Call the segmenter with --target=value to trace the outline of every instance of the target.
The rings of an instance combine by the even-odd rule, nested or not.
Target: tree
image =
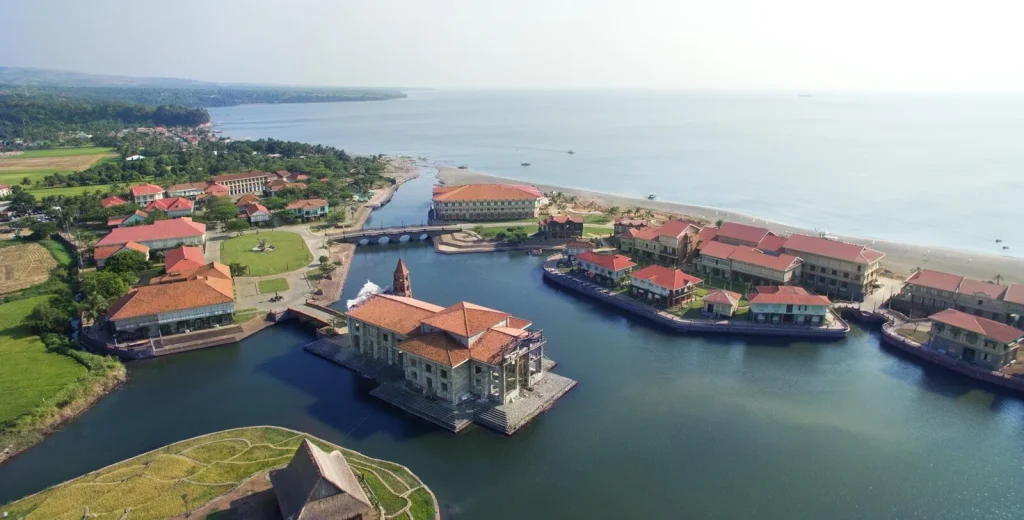
[[[41,303],[35,307],[29,315],[27,320],[33,330],[40,334],[49,332],[56,333],[60,333],[67,329],[70,319],[70,314],[60,306],[49,303]]]
[[[617,206],[611,206],[607,211],[607,212],[610,216],[614,216],[618,214],[620,210],[621,209]]]
[[[11,200],[10,209],[19,215],[23,215],[31,213],[36,208],[36,200],[34,195],[26,191],[22,190],[12,194]]]
[[[141,272],[149,269],[149,263],[144,254],[138,251],[132,250],[127,250],[115,254],[106,260],[104,270],[113,273],[123,273],[132,275],[137,278]]]
[[[225,229],[230,232],[237,232],[238,236],[244,235],[244,231],[251,229],[249,223],[245,220],[237,218],[226,223]]]
[[[248,266],[240,263],[230,263],[229,266],[230,272],[232,277],[244,276],[248,270]]]
[[[325,277],[329,277],[337,268],[337,266],[331,263],[322,263],[319,267],[321,274]]]
[[[319,262],[322,264],[330,262],[329,261],[329,257],[326,255],[321,255],[319,258]]]
[[[53,222],[38,222],[31,227],[32,230],[36,238],[42,239],[46,239],[59,231],[57,224]]]
[[[207,222],[218,222],[225,225],[233,220],[237,220],[238,210],[231,201],[229,197],[213,197],[207,200],[204,216]]]
[[[130,287],[122,273],[115,272],[107,270],[85,273],[82,278],[81,288],[86,297],[94,296],[101,302],[110,302],[124,295],[129,291]]]
[[[720,228],[724,223],[725,222],[721,219],[717,219],[715,223],[715,227]]]
[[[166,211],[158,209],[154,209],[148,213],[145,223],[147,224],[151,224],[156,221],[167,220],[169,217]]]
[[[289,211],[283,211],[274,214],[274,218],[277,220],[280,225],[290,225],[298,223],[298,218],[293,212]]]

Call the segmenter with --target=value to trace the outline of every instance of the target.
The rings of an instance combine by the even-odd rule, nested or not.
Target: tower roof
[[[395,273],[399,273],[406,274],[409,272],[406,266],[401,258],[398,261],[395,271]]]

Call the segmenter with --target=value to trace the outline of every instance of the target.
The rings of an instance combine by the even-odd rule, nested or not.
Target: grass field
[[[88,146],[90,147],[78,147],[58,148],[42,150],[31,150],[19,155],[13,156],[6,158],[0,158],[0,161],[7,159],[28,158],[55,157],[112,154],[117,152],[114,148]]]
[[[261,280],[258,284],[258,289],[261,294],[267,294],[279,291],[286,291],[290,288],[287,280],[280,278],[274,278],[276,279]]]
[[[243,323],[261,314],[265,315],[266,311],[258,309],[252,308],[245,309],[237,310],[236,311],[233,317],[233,323],[238,324]]]
[[[503,226],[499,227],[477,226],[472,230],[484,238],[494,240],[499,233],[504,233],[509,234],[517,230],[524,231],[527,235],[531,235],[537,232],[537,228],[536,224],[531,226]]]
[[[46,249],[36,242],[25,242],[18,245],[9,246],[0,248],[0,295],[22,290],[47,280],[51,269],[56,266],[56,261]]]
[[[327,451],[340,450],[355,474],[363,476],[364,490],[373,502],[384,508],[386,518],[410,518],[414,520],[434,520],[437,509],[436,500],[419,479],[404,467],[385,461],[370,458],[302,433],[275,427],[251,427],[225,431],[176,443],[105,468],[4,506],[11,518],[79,518],[87,506],[91,513],[102,518],[163,519],[186,514],[229,492],[239,484],[269,469],[286,465],[303,440],[307,439]]]
[[[249,267],[246,276],[264,276],[282,273],[302,268],[309,264],[313,258],[302,237],[295,233],[278,231],[264,231],[257,235],[253,234],[228,239],[221,244],[221,262],[225,264],[240,263]],[[269,245],[276,247],[274,251],[259,253],[249,251],[258,245],[260,239],[266,239]]]
[[[0,305],[0,360],[0,414],[0,427],[8,427],[18,418],[32,411],[42,402],[53,398],[65,387],[74,383],[78,377],[86,373],[87,369],[72,358],[48,351],[40,339],[22,322],[36,305],[46,302],[50,296],[44,295],[12,302]]]

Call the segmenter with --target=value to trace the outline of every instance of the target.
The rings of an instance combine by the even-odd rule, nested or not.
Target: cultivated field
[[[105,156],[112,156],[110,149],[96,149],[101,151],[97,153],[89,153],[78,155],[72,155],[28,156],[31,152],[18,156],[0,158],[0,173],[13,170],[38,170],[43,169],[51,171],[75,171],[84,170]],[[60,152],[64,150],[47,150],[34,153],[51,152]]]
[[[40,150],[31,150],[15,156],[15,158],[30,158],[53,157],[71,156],[98,155],[115,154],[115,148],[89,146],[87,147],[73,147],[59,148]]]
[[[293,232],[271,231],[234,237],[224,241],[221,246],[221,257],[220,262],[225,264],[240,263],[249,267],[246,276],[263,276],[277,274],[296,270],[306,266],[312,261],[312,255],[301,236]],[[252,252],[251,248],[256,247],[261,239],[266,239],[269,245],[276,247],[274,251],[260,253]]]
[[[216,515],[209,514],[230,506],[232,499],[249,489],[256,490],[266,486],[264,471],[286,465],[303,440],[308,439],[326,451],[340,450],[356,474],[361,476],[366,493],[384,512],[384,517],[408,520],[432,520],[436,518],[437,504],[433,495],[419,479],[403,466],[371,458],[295,431],[274,427],[251,427],[230,430],[182,441],[102,469],[4,506],[0,510],[10,512],[10,517],[28,520],[48,518],[81,518],[87,506],[92,518],[129,519],[167,519],[201,509],[195,518],[232,518],[232,511]],[[276,508],[276,500],[265,505]]]
[[[42,282],[48,278],[50,270],[56,266],[56,262],[48,251],[36,242],[0,248],[0,295],[22,290]]]
[[[51,297],[46,295],[0,304],[0,373],[0,428],[6,429],[12,425],[16,419],[34,410],[42,403],[53,400],[64,388],[74,384],[78,378],[87,372],[86,367],[67,356],[49,352],[40,339],[22,322],[35,306],[46,302]],[[5,248],[0,251],[6,251],[13,248]]]

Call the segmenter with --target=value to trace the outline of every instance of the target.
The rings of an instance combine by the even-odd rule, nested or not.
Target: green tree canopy
[[[104,270],[113,273],[123,273],[138,277],[141,272],[149,268],[149,263],[143,253],[133,250],[127,250],[115,254],[106,260]]]

